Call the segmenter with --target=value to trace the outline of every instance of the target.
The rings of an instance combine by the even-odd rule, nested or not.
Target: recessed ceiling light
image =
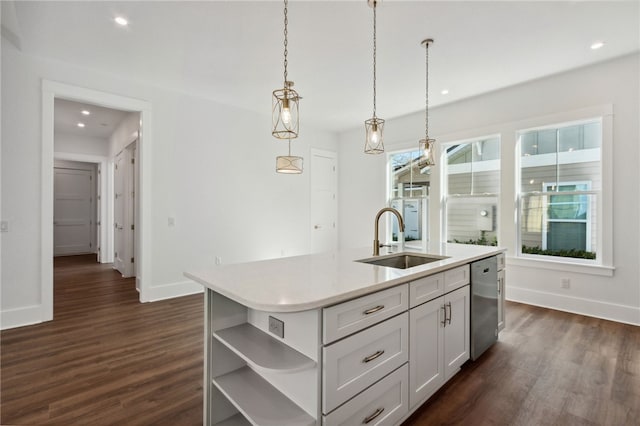
[[[82,110],[81,112],[82,114],[87,116],[90,115],[90,111],[86,110]]]
[[[599,42],[595,42],[590,46],[592,50],[596,50],[601,48],[603,47],[605,43],[601,41],[597,41]]]
[[[85,126],[85,124],[81,122],[77,123],[77,126],[81,128],[84,128]]]
[[[125,18],[121,16],[118,16],[114,18],[114,20],[118,25],[123,26],[127,26],[128,24],[128,20]]]
[[[441,94],[446,95],[450,92],[449,91],[448,89],[445,89],[441,91]]]

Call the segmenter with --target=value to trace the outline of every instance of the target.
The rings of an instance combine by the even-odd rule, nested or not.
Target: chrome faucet
[[[402,216],[395,208],[385,207],[378,212],[375,219],[374,228],[373,256],[378,256],[379,254],[380,243],[379,242],[379,220],[381,216],[384,212],[390,212],[394,214],[397,218],[400,232],[404,233],[405,225]]]

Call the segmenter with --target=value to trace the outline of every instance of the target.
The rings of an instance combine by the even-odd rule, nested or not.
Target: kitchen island
[[[187,272],[186,276],[205,286],[205,335],[204,424],[209,425],[283,425],[399,424],[421,405],[469,359],[470,323],[469,263],[502,254],[501,248],[453,244],[445,244],[427,252],[435,257],[432,262],[403,269],[366,263],[390,256],[371,257],[370,249],[358,249],[214,267],[208,270]]]

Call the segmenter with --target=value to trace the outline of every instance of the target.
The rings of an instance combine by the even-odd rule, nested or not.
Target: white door
[[[118,270],[123,276],[128,276],[126,260],[126,236],[125,232],[126,210],[125,196],[126,170],[126,150],[122,150],[115,158],[114,165],[114,268]]]
[[[95,188],[96,188],[95,207],[96,205],[96,215],[97,219],[95,223],[96,235],[96,244],[97,260],[100,264],[102,261],[101,248],[102,238],[101,240],[102,222],[101,224],[102,219],[101,214],[102,210],[102,199],[101,201],[102,193],[102,187],[101,189],[102,182],[102,171],[101,164],[97,164],[97,180]]]
[[[409,381],[410,387],[409,402],[412,407],[430,397],[445,383],[443,355],[444,351],[444,326],[442,322],[444,318],[443,304],[444,298],[440,297],[411,309],[409,314],[410,348],[410,376]]]
[[[335,250],[337,246],[337,190],[336,153],[322,150],[311,150],[311,180],[310,209],[311,231],[311,252],[315,253]]]
[[[93,180],[91,171],[61,168],[54,168],[54,256],[90,253],[94,252],[93,243],[93,205]]]
[[[445,308],[447,316],[447,323],[444,331],[445,333],[444,355],[445,365],[445,376],[446,380],[453,376],[470,357],[470,287],[467,285],[444,296]]]

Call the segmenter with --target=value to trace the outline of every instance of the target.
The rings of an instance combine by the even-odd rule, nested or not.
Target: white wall
[[[110,136],[108,142],[108,156],[112,159],[125,148],[130,144],[135,141],[138,137],[140,126],[140,112],[130,112],[125,117],[118,125]]]
[[[2,237],[1,327],[6,328],[40,321],[41,302],[40,279],[41,113],[41,79],[47,79],[148,101],[152,106],[153,152],[151,176],[152,185],[151,204],[154,219],[151,229],[151,276],[143,278],[149,280],[151,299],[176,296],[200,288],[184,278],[184,270],[214,265],[215,255],[227,263],[306,253],[310,244],[309,215],[309,169],[301,175],[288,176],[275,174],[275,157],[286,152],[286,145],[270,136],[271,93],[265,93],[265,116],[200,98],[149,86],[145,84],[56,61],[21,54],[3,38],[2,43],[2,219],[10,221],[10,231]],[[301,138],[292,143],[293,154],[305,156],[307,168],[311,147],[337,151],[336,135],[306,127],[302,116]],[[168,217],[175,217],[175,227],[168,227]]]
[[[54,137],[54,152],[82,154],[108,157],[109,140],[97,137],[83,136],[74,134],[59,132],[55,132]]]
[[[430,110],[430,135],[443,142],[501,133],[502,169],[512,170],[505,175],[515,177],[515,134],[510,128],[514,123],[530,118],[556,114],[609,104],[613,104],[613,263],[615,270],[613,277],[608,277],[566,270],[542,269],[508,262],[507,295],[510,299],[632,323],[640,324],[640,229],[637,219],[640,203],[637,187],[640,178],[638,165],[640,138],[638,129],[640,81],[639,55],[635,54],[442,106]],[[371,156],[363,154],[363,130],[359,128],[339,135],[341,173],[339,206],[340,244],[342,248],[369,245],[373,235],[373,219],[377,210],[386,204],[385,156]],[[424,131],[423,111],[408,116],[387,120],[385,131],[386,151],[415,148]],[[516,252],[516,233],[513,217],[515,187],[513,179],[502,179],[500,244],[508,248],[512,257]],[[430,227],[433,237],[439,233],[438,203],[434,202]],[[439,180],[432,182],[432,200],[440,199]],[[560,278],[571,278],[571,290],[560,289]],[[437,178],[440,172],[437,166],[432,173]]]

